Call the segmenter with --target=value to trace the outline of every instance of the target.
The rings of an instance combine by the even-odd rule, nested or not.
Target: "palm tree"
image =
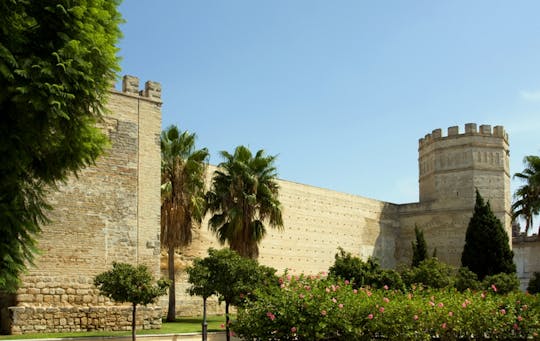
[[[167,317],[167,321],[174,321],[176,317],[175,282],[174,256],[176,249],[190,245],[192,238],[192,229],[200,226],[205,213],[205,184],[207,161],[209,154],[206,148],[195,150],[195,143],[196,135],[188,132],[180,132],[174,124],[161,133],[161,237],[161,245],[168,251],[168,276],[171,283],[169,294],[169,303]]]
[[[264,150],[259,150],[254,157],[250,150],[243,146],[237,146],[233,155],[223,150],[220,155],[226,160],[218,165],[213,177],[211,190],[207,194],[207,202],[209,211],[213,214],[209,221],[209,227],[217,236],[221,244],[228,243],[230,247],[244,257],[256,259],[259,253],[258,245],[266,234],[265,221],[272,227],[282,229],[283,223],[280,203],[278,199],[278,191],[279,187],[276,181],[276,169],[273,165],[276,156],[265,156]]]
[[[533,227],[533,218],[540,213],[540,156],[529,155],[524,158],[525,169],[522,172],[514,174],[514,178],[519,178],[525,182],[525,184],[518,188],[514,194],[515,201],[512,205],[513,218],[516,218],[520,216],[524,218],[526,225],[526,231],[529,232]]]

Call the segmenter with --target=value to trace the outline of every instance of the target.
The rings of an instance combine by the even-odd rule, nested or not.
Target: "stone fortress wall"
[[[23,280],[23,285],[11,301],[1,300],[0,307],[2,321],[10,320],[9,326],[2,329],[13,333],[124,328],[129,317],[119,308],[98,295],[92,284],[95,275],[110,268],[113,261],[147,264],[157,277],[160,272],[159,224],[160,204],[160,161],[159,136],[161,129],[160,85],[149,81],[140,92],[137,78],[125,76],[121,91],[112,90],[108,106],[111,112],[101,124],[111,139],[111,150],[93,166],[82,171],[77,179],[73,178],[60,188],[60,192],[52,194],[50,199],[55,208],[51,216],[53,223],[44,227],[40,242],[41,254]],[[466,228],[473,211],[475,187],[488,200],[510,234],[510,200],[508,158],[508,138],[503,128],[484,125],[467,124],[462,134],[457,127],[450,127],[445,137],[439,128],[419,140],[420,202],[407,204],[393,204],[283,180],[279,181],[285,228],[282,232],[270,229],[260,248],[260,262],[281,272],[288,268],[291,273],[316,273],[328,270],[339,247],[365,259],[370,256],[378,258],[384,267],[392,268],[401,263],[410,263],[415,224],[423,229],[430,248],[436,248],[440,260],[458,265],[465,237]],[[195,230],[191,247],[181,250],[178,256],[177,309],[178,315],[197,315],[201,313],[201,299],[185,294],[187,285],[184,269],[196,257],[205,257],[208,247],[220,248],[215,237],[207,230],[207,219],[200,229]],[[154,328],[160,325],[159,317],[163,311],[158,305],[141,310],[143,327]],[[530,257],[533,248],[518,246],[515,257]],[[209,309],[209,313],[221,313],[224,309],[214,304]],[[167,298],[163,297],[160,305],[166,309]],[[208,181],[214,168],[209,166]]]
[[[159,276],[160,190],[161,89],[158,83],[146,82],[144,90],[140,91],[138,78],[126,76],[123,80],[122,91],[112,90],[108,104],[109,113],[100,125],[112,142],[106,154],[98,159],[95,166],[86,168],[60,186],[59,191],[50,193],[49,201],[55,209],[50,213],[51,224],[44,226],[39,241],[40,254],[36,258],[35,264],[22,279],[23,284],[13,299],[4,298],[1,318],[4,329],[14,334],[41,331],[69,331],[115,329],[130,329],[131,317],[129,307],[118,308],[97,293],[93,285],[93,276],[111,268],[113,262],[126,262],[134,264],[146,264],[155,276]],[[143,323],[145,328],[159,328],[161,324],[161,310],[159,305],[140,310],[147,317]]]

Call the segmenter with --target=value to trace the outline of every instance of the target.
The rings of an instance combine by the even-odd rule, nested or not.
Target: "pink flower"
[[[327,288],[324,290],[328,293],[331,291],[329,290],[331,289]]]
[[[225,328],[225,325],[223,324],[220,325],[221,328]]]
[[[336,298],[332,298],[332,301],[335,303],[337,303],[337,299]]]
[[[281,284],[283,283],[283,279],[281,276],[278,281],[279,281],[280,285]]]
[[[384,307],[380,307],[379,310],[382,314],[384,311]]]
[[[429,305],[431,306],[435,306],[435,303],[431,301],[429,301]]]
[[[293,326],[292,328],[291,326],[291,333],[296,333],[297,329],[297,328]]]
[[[414,315],[413,318],[415,321],[419,319],[418,315]]]
[[[453,312],[451,311],[449,311],[448,316],[451,317],[453,316]]]
[[[344,282],[346,286],[347,285],[350,283],[349,280],[345,280]]]
[[[382,287],[386,290],[387,290],[390,288],[386,285],[385,285]]]
[[[368,291],[366,293],[368,297],[372,296],[372,292]]]
[[[374,315],[373,317],[373,314],[369,314],[368,317],[368,319],[371,319],[369,320],[373,319]]]
[[[438,306],[440,308],[444,307],[444,305],[441,301],[440,303],[439,301]]]
[[[281,283],[280,287],[283,288],[285,288],[285,284],[283,283]]]
[[[327,314],[326,310],[322,310],[321,313],[322,316],[326,316]]]
[[[465,308],[467,307],[467,305],[464,301],[464,303],[462,303],[462,307]]]
[[[446,329],[447,325],[446,322],[442,324],[441,327],[442,329]]]
[[[492,283],[491,287],[494,292],[497,292],[497,289],[495,285],[493,284]]]
[[[336,290],[336,286],[334,285],[330,286],[332,287],[332,291],[335,292]]]
[[[289,280],[290,281],[292,277],[291,275],[287,275],[287,280]]]
[[[307,284],[304,288],[306,289],[304,290],[310,291],[311,289],[312,288],[308,285]]]
[[[299,294],[299,298],[302,299],[304,298],[304,295],[303,294]]]
[[[341,310],[344,306],[343,305],[343,304],[340,303],[338,306]]]
[[[500,310],[501,315],[505,315],[506,314],[506,310],[504,308]]]
[[[481,298],[484,299],[485,299],[486,296],[484,292],[481,293]]]
[[[386,304],[387,303],[389,302],[389,299],[386,297],[384,297],[383,300]]]
[[[523,319],[523,317],[519,315],[517,318],[519,322],[520,320],[520,323]]]
[[[358,290],[357,289],[353,289],[353,293],[356,294],[358,293]]]
[[[266,315],[272,322],[275,318],[275,315],[271,312],[267,312]]]
[[[513,329],[516,330],[520,329],[519,328],[518,324],[516,323],[513,324]]]
[[[407,296],[409,300],[411,300],[413,296],[411,293],[407,293],[409,294]]]
[[[522,310],[526,311],[528,308],[528,306],[527,305],[523,305],[522,308]]]

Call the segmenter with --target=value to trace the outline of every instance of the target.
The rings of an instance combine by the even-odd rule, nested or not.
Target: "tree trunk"
[[[203,312],[202,331],[202,341],[207,341],[207,328],[206,311],[206,306],[207,298],[205,297],[203,297]]]
[[[135,341],[136,339],[136,303],[133,303],[132,316],[132,341]]]
[[[225,303],[226,322],[226,340],[229,341],[230,341],[230,337],[229,322],[229,303],[227,300]]]
[[[171,282],[169,289],[169,295],[168,310],[166,320],[168,322],[174,322],[176,319],[176,308],[175,285],[175,278],[174,259],[175,251],[173,247],[168,247],[168,277]]]

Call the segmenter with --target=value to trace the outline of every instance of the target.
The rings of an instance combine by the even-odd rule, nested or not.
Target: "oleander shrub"
[[[473,290],[478,290],[482,287],[482,283],[478,279],[476,274],[465,267],[459,268],[454,281],[454,286],[458,291],[462,292],[468,289]]]
[[[536,338],[540,327],[537,296],[514,292],[504,295],[496,294],[493,290],[479,291],[467,290],[460,292],[453,288],[435,289],[413,285],[410,292],[382,288],[376,289],[368,287],[354,288],[349,281],[330,277],[301,275],[280,278],[280,287],[271,288],[264,293],[257,293],[257,301],[248,300],[244,306],[238,309],[237,320],[232,322],[231,327],[235,334],[247,340],[369,340],[381,338],[388,339],[436,339],[449,340],[479,338],[503,339]]]
[[[420,284],[425,287],[436,288],[452,287],[454,285],[455,275],[454,277],[455,268],[445,263],[441,262],[436,258],[429,258],[422,261],[417,267],[409,268],[402,270],[401,275],[403,281],[408,288],[416,284]]]

